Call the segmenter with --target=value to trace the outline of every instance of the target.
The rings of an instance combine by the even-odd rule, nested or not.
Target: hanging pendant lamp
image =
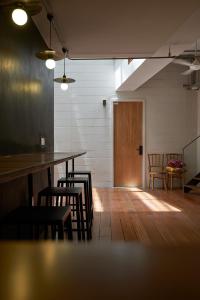
[[[66,48],[62,48],[62,50],[64,54],[64,72],[63,76],[59,78],[55,78],[54,81],[54,82],[61,83],[61,88],[64,92],[65,91],[68,89],[68,84],[70,83],[74,83],[75,81],[75,80],[66,76],[65,71],[65,62],[67,51],[67,49]]]
[[[0,6],[1,7],[7,7],[12,9],[12,19],[15,24],[19,26],[22,26],[26,24],[28,20],[28,16],[32,16],[38,14],[42,9],[41,1],[37,0],[29,1],[22,0],[20,1],[1,1]]]
[[[47,14],[47,18],[49,22],[50,28],[49,37],[50,35],[49,44],[50,48],[43,51],[39,51],[41,52],[36,53],[36,57],[42,60],[45,60],[45,64],[48,69],[54,69],[56,65],[56,62],[54,61],[62,59],[56,52],[56,51],[51,48],[52,29],[52,25],[53,17],[51,14]]]

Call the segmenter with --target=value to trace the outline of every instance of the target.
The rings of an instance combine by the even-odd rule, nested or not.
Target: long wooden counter
[[[72,160],[72,168],[74,165],[74,159],[86,153],[85,151],[81,151],[77,152],[70,152],[62,153],[58,152],[50,153],[46,152],[25,154],[12,155],[6,156],[0,156],[0,217],[3,216],[13,209],[21,205],[34,205],[36,204],[38,192],[47,186],[51,186],[51,173],[53,166],[62,163],[66,162],[66,174],[68,169],[68,161]]]
[[[80,156],[85,154],[87,152],[67,152],[65,153],[55,152],[53,153],[38,153],[24,154],[4,156],[0,156],[0,183],[8,182],[19,177],[26,176],[26,175],[35,173],[52,166],[58,164],[62,163]]]

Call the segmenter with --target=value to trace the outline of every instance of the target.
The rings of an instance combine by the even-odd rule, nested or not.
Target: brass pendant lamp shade
[[[73,83],[75,82],[75,80],[71,78],[68,78],[65,73],[65,62],[67,51],[67,49],[66,48],[62,48],[62,50],[64,54],[64,72],[63,76],[59,78],[55,78],[54,81],[55,82],[63,84],[64,82],[64,84]]]
[[[54,79],[55,82],[60,83],[74,83],[75,81],[75,80],[71,78],[67,78],[66,75],[63,75],[63,77]]]

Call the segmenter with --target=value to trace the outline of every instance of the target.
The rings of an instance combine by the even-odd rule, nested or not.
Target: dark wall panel
[[[53,151],[53,138],[54,134],[53,123],[53,71],[46,69],[44,62],[35,57],[35,53],[46,48],[46,46],[31,18],[26,25],[22,27],[15,25],[11,19],[9,12],[4,10],[0,10],[0,154],[22,153],[27,152],[40,151],[40,136],[45,136],[47,144],[47,150]]]

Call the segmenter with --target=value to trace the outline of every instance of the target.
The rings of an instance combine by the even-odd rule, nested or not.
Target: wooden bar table
[[[51,168],[57,165],[65,162],[68,170],[68,161],[72,160],[73,161],[72,165],[74,165],[74,159],[83,155],[87,152],[84,151],[77,152],[65,152],[67,153],[55,152],[51,153],[47,152],[34,153],[13,155],[4,156],[0,156],[0,215],[3,215],[12,209],[22,204],[34,205],[34,190],[33,175],[43,173],[43,177],[46,177],[46,181],[45,185],[51,185]],[[15,195],[18,191],[20,196],[24,199],[24,190],[27,189],[26,194],[26,199],[27,203],[22,203],[22,199],[17,201]],[[43,188],[46,186],[40,184],[40,178],[37,181],[38,186],[38,190]],[[26,188],[25,185],[24,180],[26,180]],[[6,202],[8,204],[6,207]]]

